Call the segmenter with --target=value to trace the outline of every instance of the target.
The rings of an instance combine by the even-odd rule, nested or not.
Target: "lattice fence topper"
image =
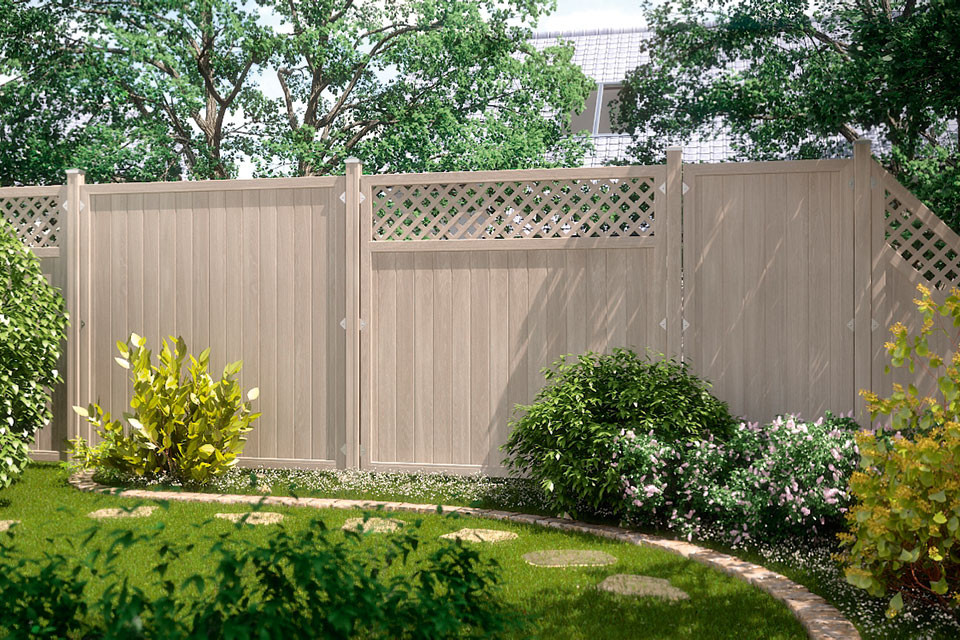
[[[60,229],[61,201],[59,195],[42,195],[44,196],[0,197],[0,215],[11,224],[19,237],[27,246],[35,248],[52,247],[58,246],[58,233]]]
[[[653,236],[655,223],[654,195],[656,191],[654,177],[556,180],[499,181],[453,184],[387,185],[373,186],[373,240],[395,241],[424,240],[598,237],[607,238]]]
[[[892,192],[889,188],[885,188],[885,219],[886,223],[885,236],[887,243],[915,270],[936,289],[940,290],[956,284],[960,273],[960,240],[949,229],[945,229],[945,233],[939,233],[918,214],[922,206],[918,202],[908,206],[904,195]]]

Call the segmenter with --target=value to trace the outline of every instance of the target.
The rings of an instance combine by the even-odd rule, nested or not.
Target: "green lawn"
[[[372,473],[359,471],[334,471],[262,469],[255,472],[262,475],[261,484],[269,486],[271,495],[298,495],[316,497],[447,504],[555,515],[544,506],[541,492],[535,482],[523,479],[429,474]],[[885,615],[887,599],[873,597],[846,582],[831,556],[836,550],[836,542],[831,538],[818,540],[786,541],[759,549],[735,549],[710,541],[694,541],[700,544],[760,564],[787,577],[826,599],[855,624],[865,640],[950,640],[960,637],[960,621],[941,611],[911,604],[903,614],[891,620]],[[258,494],[258,488],[249,470],[233,469],[211,485],[193,490],[232,493]],[[645,533],[674,537],[671,533],[645,529]],[[144,488],[177,490],[167,485],[149,485]],[[616,525],[616,519],[585,518]]]
[[[516,637],[611,638],[740,638],[805,638],[801,624],[777,601],[745,583],[672,554],[583,535],[558,532],[537,527],[448,515],[423,515],[400,513],[390,515],[410,523],[420,520],[421,555],[444,543],[437,536],[466,526],[509,530],[520,534],[518,539],[478,548],[483,555],[500,563],[500,598],[524,615],[528,627]],[[85,515],[98,508],[137,505],[139,501],[79,492],[66,484],[64,471],[53,465],[32,465],[19,483],[0,493],[0,520],[22,520],[10,537],[0,534],[0,544],[16,544],[21,553],[39,554],[43,550],[83,554],[82,538],[95,522]],[[236,528],[231,522],[211,519],[215,512],[248,510],[240,506],[173,503],[146,519],[105,521],[99,525],[106,536],[113,530],[131,529],[141,534],[162,527],[158,538],[172,542],[196,541],[195,550],[181,556],[170,570],[169,578],[181,580],[207,563],[209,546],[220,533],[255,541],[267,537],[267,527]],[[618,573],[638,573],[668,579],[691,596],[686,602],[667,602],[651,599],[638,600],[599,592],[593,587],[606,576]],[[527,565],[520,557],[530,550],[567,548],[602,550],[619,558],[617,564],[600,568],[547,569]],[[287,515],[282,526],[295,533],[311,525],[319,517],[337,538],[345,518],[363,515],[358,511],[269,508]],[[124,551],[117,565],[118,573],[146,588],[154,582],[149,572],[156,558],[153,546],[140,543]],[[377,536],[370,534],[364,544],[377,544]]]

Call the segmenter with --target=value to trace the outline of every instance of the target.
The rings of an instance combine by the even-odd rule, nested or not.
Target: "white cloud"
[[[639,0],[558,0],[556,12],[542,19],[536,31],[574,31],[587,30],[637,28],[646,26]]]

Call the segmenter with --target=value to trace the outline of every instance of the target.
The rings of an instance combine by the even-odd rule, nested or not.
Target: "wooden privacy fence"
[[[258,409],[264,414],[247,442],[245,463],[319,467],[502,473],[500,445],[506,438],[514,405],[531,401],[543,381],[539,370],[563,354],[625,346],[683,357],[741,417],[764,421],[783,411],[809,416],[855,409],[867,421],[858,389],[889,390],[892,377],[882,375],[887,327],[898,319],[915,329],[915,285],[926,282],[941,298],[960,276],[960,239],[870,158],[869,143],[856,143],[854,159],[683,166],[679,149],[669,150],[666,165],[579,169],[363,176],[359,162],[348,162],[344,177],[135,184],[85,185],[80,172],[70,172],[66,187],[0,189],[0,210],[39,257],[51,281],[63,289],[72,318],[63,364],[66,382],[54,395],[54,424],[40,432],[34,445],[36,457],[59,458],[66,437],[94,435],[66,407],[95,400],[117,413],[128,405],[128,373],[113,363],[115,341],[137,331],[155,348],[166,334],[182,335],[193,352],[211,346],[214,370],[238,358],[244,360],[243,385],[261,387]],[[942,339],[933,347],[952,351],[952,339]]]

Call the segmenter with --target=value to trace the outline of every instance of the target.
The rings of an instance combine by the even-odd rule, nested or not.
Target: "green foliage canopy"
[[[67,163],[85,167],[89,180],[176,178],[181,170],[191,178],[226,178],[236,175],[238,162],[248,157],[259,175],[321,175],[339,171],[347,156],[356,156],[375,171],[471,170],[578,164],[586,147],[584,138],[569,137],[567,114],[582,107],[591,87],[566,46],[537,51],[527,42],[539,18],[553,8],[554,0],[388,0],[384,2],[273,0],[43,0],[39,2],[0,0],[0,73],[12,78],[0,86],[0,103],[21,106],[0,110],[0,144],[22,155],[28,148],[32,161],[0,166],[0,182],[58,182]],[[33,33],[19,44],[5,42],[22,33]]]
[[[960,81],[955,71],[960,63],[960,7],[955,0],[750,0],[675,0],[648,6],[646,14],[655,36],[646,44],[651,61],[629,73],[611,115],[615,129],[635,135],[630,153],[642,162],[658,161],[669,144],[685,144],[696,136],[706,140],[723,129],[729,131],[738,160],[813,158],[839,155],[847,144],[870,131],[881,137],[875,151],[891,172],[954,228],[960,230],[960,156],[956,135],[947,135],[947,124],[960,118]]]

